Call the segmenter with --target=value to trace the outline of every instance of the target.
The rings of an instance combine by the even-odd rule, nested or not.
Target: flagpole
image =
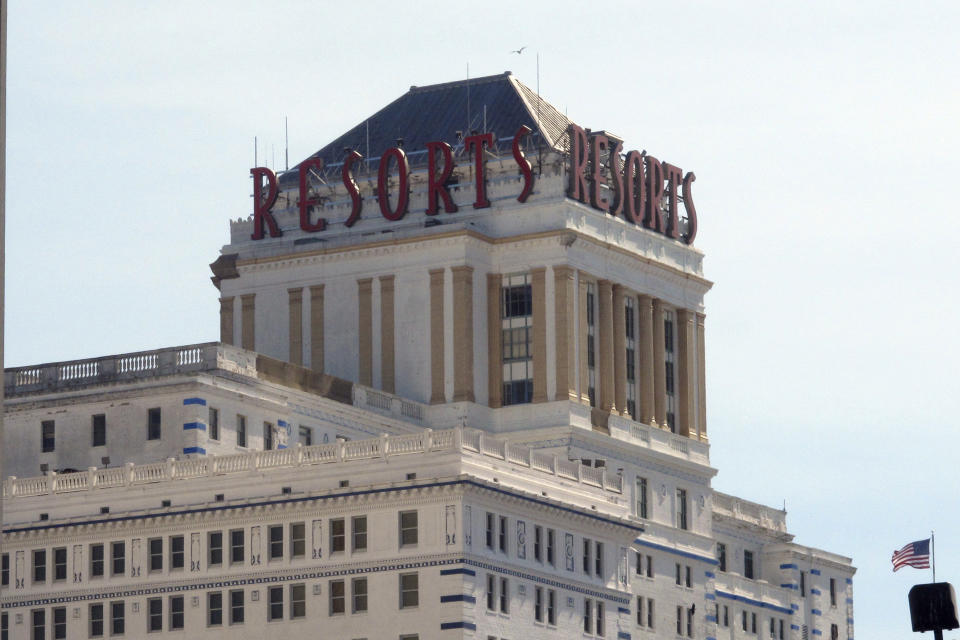
[[[931,562],[933,577],[933,583],[936,583],[935,554],[935,548],[934,533],[935,532],[931,531]]]

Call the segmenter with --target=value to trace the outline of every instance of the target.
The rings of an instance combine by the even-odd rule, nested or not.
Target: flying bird
[[[511,53],[522,54],[523,50],[527,48],[528,47],[524,46],[517,50],[513,50],[508,53]]]

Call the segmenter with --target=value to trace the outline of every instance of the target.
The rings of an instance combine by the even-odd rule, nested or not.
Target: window
[[[692,573],[691,566],[687,565],[685,568],[685,586],[688,588],[692,588]]]
[[[626,381],[626,390],[627,414],[636,421],[638,415],[637,406],[636,361],[636,299],[629,296],[624,299],[626,367],[625,373]]]
[[[345,524],[344,518],[330,519],[330,549],[331,553],[341,552],[345,552],[345,541],[346,539]]]
[[[744,577],[750,579],[754,579],[754,563],[753,552],[748,550],[744,550]]]
[[[345,582],[342,580],[329,581],[329,615],[336,615],[345,613]]]
[[[400,546],[415,546],[418,542],[418,515],[416,511],[399,512],[399,532]]]
[[[170,564],[171,570],[182,569],[184,568],[184,536],[174,536],[169,539],[170,557],[171,557]]]
[[[534,559],[538,562],[543,562],[543,530],[541,526],[537,525],[534,528]]]
[[[220,440],[219,417],[219,410],[211,407],[208,410],[208,438],[212,440]]]
[[[586,634],[593,634],[596,629],[596,635],[603,636],[603,603],[600,601],[595,601],[589,598],[584,598],[584,605],[583,629]]]
[[[594,567],[596,577],[603,577],[603,542],[595,542]]]
[[[725,572],[727,569],[727,564],[726,545],[723,543],[717,543],[717,553],[718,565],[719,571]]]
[[[8,640],[9,636],[9,624],[7,611],[0,614],[0,640]]]
[[[169,596],[169,630],[179,630],[184,628],[184,595]]]
[[[161,408],[148,408],[147,431],[147,440],[159,440],[161,437]]]
[[[835,578],[830,578],[829,581],[830,603],[832,607],[837,607],[837,601],[836,582]]]
[[[838,640],[839,636],[838,624],[831,624],[830,635],[830,640]]]
[[[745,633],[748,629],[748,615],[747,611],[743,611],[742,614],[742,629]]]
[[[283,559],[283,525],[272,525],[268,527],[269,543],[269,560]]]
[[[162,611],[162,598],[149,598],[147,602],[147,632],[157,632],[162,631],[163,612]]]
[[[487,610],[492,611],[496,611],[496,577],[492,574],[487,574],[487,579],[486,581],[487,585],[486,596]]]
[[[485,544],[488,549],[493,550],[494,548],[495,524],[495,518],[494,514],[487,512],[486,517]]]
[[[115,601],[111,603],[111,635],[115,636],[124,634],[125,630],[125,605],[123,601]]]
[[[583,570],[586,575],[590,575],[592,570],[591,562],[592,552],[592,544],[590,540],[584,537],[583,542]]]
[[[674,312],[670,310],[664,310],[664,352],[666,392],[666,413],[667,425],[671,432],[676,432],[676,404],[675,351],[675,325]]]
[[[637,518],[648,519],[648,502],[647,479],[642,477],[637,477],[635,487],[635,505]]]
[[[675,572],[675,582],[679,587],[682,583],[682,566],[680,563],[676,563],[675,566],[676,571]]]
[[[642,596],[637,596],[637,624],[641,627],[653,630],[654,626],[654,600],[651,598],[645,598]]]
[[[231,553],[231,564],[242,564],[244,561],[244,531],[240,529],[230,531]]]
[[[367,548],[367,520],[366,516],[356,516],[352,518],[352,551],[365,551]]]
[[[507,529],[507,517],[503,516],[499,516],[499,526],[498,547],[501,552],[507,553],[508,536]]]
[[[105,561],[104,544],[90,544],[90,575],[92,578],[97,577],[102,577],[105,572]]]
[[[92,638],[104,636],[104,607],[102,603],[91,603],[88,608],[89,630],[89,636]]]
[[[784,620],[780,618],[779,623],[779,640],[784,640]]]
[[[352,605],[351,609],[352,613],[359,613],[366,612],[368,608],[368,595],[367,578],[355,578],[351,580],[352,594]]]
[[[602,601],[595,601],[596,621],[595,628],[597,636],[604,636],[604,614],[605,606]]]
[[[92,446],[106,446],[106,423],[105,414],[96,414],[92,416]]]
[[[586,294],[585,298],[586,312],[587,365],[588,387],[587,391],[590,406],[595,408],[596,404],[596,324],[595,318],[596,314],[596,284],[589,281],[586,285]]]
[[[683,634],[684,607],[680,606],[676,606],[676,634],[681,637]]]
[[[223,535],[221,531],[208,532],[208,566],[218,566],[222,565],[223,555]]]
[[[645,576],[648,578],[654,578],[653,569],[653,559],[652,555],[645,555],[638,552],[636,556],[636,573],[640,576]]]
[[[247,432],[246,417],[238,414],[236,417],[236,445],[239,447],[247,447]]]
[[[46,580],[46,552],[43,548],[37,550],[33,550],[32,556],[33,560],[33,583],[44,583]]]
[[[51,452],[55,451],[55,422],[51,420],[47,421],[42,421],[41,426],[41,452]]]
[[[242,624],[244,621],[244,590],[230,590],[230,624]]]
[[[556,626],[556,606],[557,602],[556,595],[556,591],[552,589],[547,589],[547,623],[552,626]]]
[[[54,548],[53,551],[54,568],[53,577],[54,581],[65,581],[67,578],[67,550],[64,546],[59,548]]]
[[[551,529],[547,529],[547,561],[551,566],[555,566],[555,530]]]
[[[67,636],[67,624],[66,607],[54,607],[52,610],[53,636],[54,640],[64,640]]]
[[[757,633],[757,618],[756,613],[751,613],[751,631],[752,635]]]
[[[529,274],[518,274],[504,277],[504,285],[501,290],[502,380],[502,402],[504,406],[531,402],[533,393],[532,329],[532,291]]]
[[[304,446],[312,446],[313,442],[313,429],[307,426],[300,425],[298,430],[299,434],[299,439],[300,443]]]
[[[148,548],[149,562],[148,567],[150,572],[157,572],[163,570],[163,542],[162,538],[153,538],[148,541]]]
[[[268,621],[275,621],[283,619],[283,587],[279,586],[268,588]]]
[[[501,577],[500,580],[499,608],[501,613],[505,614],[509,613],[509,582],[507,577]]]
[[[305,611],[306,604],[305,589],[305,585],[301,583],[295,584],[289,586],[290,594],[290,618],[295,619],[304,618],[306,614]]]
[[[223,619],[223,606],[222,591],[207,592],[207,626],[221,626]]]
[[[722,617],[724,627],[729,627],[729,607],[726,605],[724,605],[723,610],[723,619]]]
[[[544,588],[537,586],[539,587],[535,587],[534,616],[536,622],[543,622],[544,606]]]
[[[399,575],[400,599],[399,605],[401,609],[408,608],[417,607],[419,603],[418,584],[418,573],[408,573]]]
[[[291,559],[305,557],[305,526],[303,522],[290,523],[289,529],[290,545],[290,555]]]
[[[677,502],[676,507],[677,520],[676,525],[679,529],[686,530],[688,529],[688,514],[687,493],[685,489],[678,488],[676,491],[676,498]]]
[[[274,428],[272,423],[268,422],[263,422],[263,450],[272,450],[274,447]]]
[[[125,542],[121,541],[116,541],[111,543],[111,576],[122,576],[125,572]]]
[[[0,568],[0,586],[9,586],[9,567],[10,565],[9,554],[5,553],[2,556],[2,568]]]
[[[799,583],[800,590],[801,597],[805,597],[806,593],[805,582],[805,572],[800,572],[800,585]]]
[[[32,640],[46,640],[45,633],[45,610],[41,609],[34,609],[32,612]]]
[[[775,634],[776,628],[775,626],[776,622],[775,620],[772,616],[769,620],[769,630],[770,638],[775,638]]]

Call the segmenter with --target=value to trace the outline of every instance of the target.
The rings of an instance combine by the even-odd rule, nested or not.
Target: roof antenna
[[[285,121],[285,171],[289,171],[289,149],[288,126],[288,119],[286,115],[284,119]]]
[[[467,121],[465,130],[469,131],[471,127],[471,120],[470,89],[469,78],[470,80],[469,71],[469,62],[467,62]]]
[[[258,167],[258,162],[257,158],[258,158],[257,148],[258,144],[257,142],[257,138],[255,135],[254,140],[254,167]]]

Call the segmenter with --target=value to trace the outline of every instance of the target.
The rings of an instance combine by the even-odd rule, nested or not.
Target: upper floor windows
[[[399,513],[399,542],[401,547],[406,546],[416,546],[418,543],[418,515],[417,511],[405,511]]]
[[[637,477],[635,483],[635,515],[640,518],[645,519],[649,518],[648,511],[649,504],[648,501],[648,483],[646,478],[641,477]]]
[[[749,550],[744,550],[744,577],[750,579],[754,579],[755,575],[754,566],[754,556],[753,552]]]
[[[688,511],[688,504],[687,491],[679,487],[676,491],[676,527],[683,530],[689,530]]]
[[[41,422],[41,452],[53,452],[55,449],[55,422],[52,420],[46,420]]]
[[[239,447],[247,447],[247,427],[246,416],[237,414],[236,419],[236,445]]]
[[[676,327],[675,312],[671,310],[664,310],[664,347],[666,406],[666,415],[667,425],[672,432],[676,432],[676,412],[677,408],[675,358],[676,346],[675,325]]]
[[[271,450],[275,448],[274,435],[274,424],[265,421],[263,424],[263,450]]]
[[[210,406],[208,409],[208,437],[212,440],[220,440],[219,410]]]
[[[585,307],[586,315],[586,353],[587,375],[587,393],[590,406],[595,407],[597,403],[596,391],[597,385],[596,358],[596,284],[589,281],[586,285]]]
[[[727,561],[726,544],[717,542],[717,551],[718,569],[723,572],[727,571]]]
[[[94,414],[91,419],[91,432],[92,446],[106,446],[106,418],[105,414]]]
[[[147,440],[157,440],[161,439],[161,408],[150,408],[147,412]]]
[[[625,327],[625,336],[626,364],[625,374],[626,382],[626,407],[628,415],[636,421],[638,414],[636,363],[636,301],[632,296],[627,296],[624,301]]]
[[[502,374],[503,385],[502,402],[504,406],[531,402],[533,393],[533,362],[531,329],[532,325],[532,290],[529,274],[504,276],[504,283],[501,290]]]

